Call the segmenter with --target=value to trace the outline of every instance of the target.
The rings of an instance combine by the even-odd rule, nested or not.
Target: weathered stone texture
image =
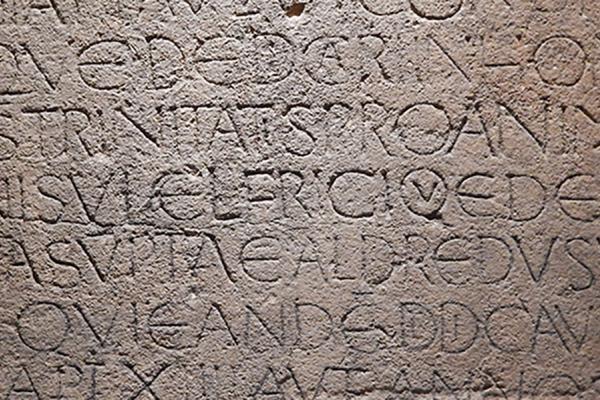
[[[594,0],[154,0],[0,0],[0,399],[382,399],[600,399],[600,2]]]

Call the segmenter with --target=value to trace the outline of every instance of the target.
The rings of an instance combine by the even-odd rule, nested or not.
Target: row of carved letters
[[[72,61],[83,84],[90,88],[101,91],[112,91],[133,85],[138,86],[141,81],[148,90],[172,89],[180,82],[187,69],[195,68],[205,81],[213,85],[224,86],[255,84],[275,84],[283,81],[296,72],[296,64],[302,64],[301,72],[318,84],[326,85],[359,84],[368,80],[381,83],[401,80],[392,66],[385,62],[386,42],[381,35],[371,34],[354,37],[334,36],[318,37],[301,49],[285,36],[278,34],[261,34],[245,38],[230,36],[213,37],[202,42],[192,55],[173,40],[161,35],[146,36],[142,55],[125,39],[107,39],[94,42],[80,49],[76,60]],[[533,54],[535,70],[541,82],[554,87],[571,87],[579,83],[588,71],[588,54],[579,41],[567,36],[554,35],[541,41]],[[11,46],[0,43],[0,58],[6,65],[6,80],[0,84],[0,95],[23,95],[34,91],[30,81],[42,79],[47,90],[53,91],[60,87],[60,78],[50,74],[40,55],[36,55],[27,45]],[[438,40],[430,37],[420,48],[442,57],[449,70],[469,84],[473,80],[472,73],[462,66]],[[574,53],[573,60],[556,65],[550,64],[547,58],[558,51]],[[498,65],[486,59],[485,47],[481,49],[481,64],[486,68],[494,68]],[[521,68],[518,60],[502,66]],[[24,67],[33,63],[33,70]]]
[[[503,104],[484,104],[486,111],[495,116],[483,118],[479,104],[465,114],[452,117],[443,105],[434,102],[414,103],[400,110],[372,102],[358,105],[335,103],[320,106],[314,105],[239,104],[233,107],[221,107],[217,105],[202,105],[156,106],[134,111],[133,107],[119,107],[106,113],[97,108],[97,115],[83,108],[39,107],[24,107],[19,113],[0,112],[0,161],[15,160],[30,162],[59,161],[70,155],[92,156],[112,148],[127,131],[131,136],[127,137],[146,145],[152,150],[194,159],[210,153],[266,158],[285,152],[292,157],[321,156],[329,154],[347,154],[360,155],[367,151],[382,157],[442,157],[462,151],[476,151],[486,158],[528,161],[532,156],[550,158],[546,150],[557,139],[540,129],[533,129],[514,110]],[[581,116],[582,123],[593,127],[598,121],[584,106],[565,108]],[[520,157],[525,150],[525,159]]]
[[[401,171],[357,169],[334,171],[326,174],[319,170],[240,170],[220,167],[201,170],[164,171],[146,187],[124,170],[117,170],[102,177],[73,174],[30,176],[8,176],[0,180],[0,218],[30,221],[42,221],[50,224],[69,223],[84,225],[93,223],[103,226],[147,222],[157,218],[173,221],[222,222],[230,220],[252,221],[258,211],[271,220],[281,218],[318,220],[325,216],[348,221],[403,215],[406,209],[413,215],[432,221],[448,217],[449,208],[465,212],[457,217],[486,220],[493,217],[521,223],[538,219],[545,212],[555,212],[576,221],[593,222],[600,217],[597,176],[583,173],[571,173],[553,187],[548,187],[537,177],[523,174],[475,172],[458,176],[451,187],[445,175],[428,168]]]
[[[251,373],[241,365],[227,365],[207,364],[191,373],[176,363],[161,363],[150,372],[140,372],[147,366],[133,363],[124,359],[117,365],[108,365],[104,363],[81,363],[69,362],[46,368],[43,374],[33,374],[34,368],[25,365],[12,369],[6,391],[0,391],[3,398],[12,399],[24,396],[38,400],[49,398],[70,399],[86,395],[85,399],[115,398],[119,394],[132,400],[143,399],[162,400],[166,390],[173,390],[172,384],[167,384],[170,373],[191,378],[185,382],[192,385],[185,388],[187,399],[219,400],[230,399],[285,399],[324,400],[333,398],[347,400],[364,398],[364,393],[375,393],[419,400],[482,400],[493,398],[505,400],[546,399],[567,400],[578,398],[585,393],[588,398],[594,398],[600,393],[597,377],[572,376],[563,372],[547,372],[543,374],[522,370],[516,371],[515,379],[508,379],[508,383],[493,371],[476,369],[462,380],[454,373],[430,367],[426,370],[408,365],[404,368],[392,368],[384,373],[368,367],[339,365],[321,367],[317,382],[305,382],[300,376],[298,368],[282,364],[266,365]],[[115,376],[128,383],[125,387],[115,386]],[[57,384],[51,389],[42,383],[49,379]],[[232,397],[231,387],[238,389]],[[106,397],[110,392],[114,397]]]
[[[161,8],[144,7],[146,0],[115,0],[96,7],[94,13],[90,14],[90,3],[84,0],[68,4],[49,0],[27,1],[11,0],[4,2],[1,11],[6,14],[6,23],[21,21],[33,22],[45,14],[50,14],[53,20],[66,24],[81,22],[83,16],[89,15],[109,15],[125,17],[131,20],[138,18],[145,13],[149,14],[165,12],[170,16],[186,18],[218,14],[244,19],[260,15],[264,9],[279,10],[283,13],[291,2],[282,0],[231,0],[227,1],[203,0],[167,0],[158,3]],[[375,0],[361,0],[357,2],[366,11],[376,17],[394,16],[401,13],[410,12],[422,19],[441,22],[455,17],[465,6],[466,2],[462,0],[450,0],[440,3],[429,0],[394,0],[382,2]],[[561,0],[552,1],[534,0],[525,4],[528,8],[532,6],[533,11],[543,13],[554,13],[559,12],[567,7],[568,2]],[[339,8],[349,5],[354,8],[355,4],[346,0],[336,0],[335,5]],[[586,0],[582,5],[585,13],[593,10],[593,0]],[[501,6],[509,9],[516,5],[504,1]]]
[[[278,351],[282,349],[314,349],[336,343],[358,353],[371,354],[386,351],[414,352],[435,351],[450,354],[462,353],[482,345],[500,353],[541,354],[547,352],[551,343],[553,351],[559,349],[566,354],[579,354],[594,343],[595,335],[589,330],[591,315],[587,308],[572,313],[570,305],[546,304],[533,305],[520,301],[498,305],[489,305],[484,311],[477,311],[470,306],[453,300],[431,304],[415,301],[400,301],[376,303],[359,299],[352,305],[331,309],[313,302],[278,303],[265,307],[251,305],[240,299],[235,302],[223,303],[205,299],[201,302],[172,301],[151,306],[134,303],[124,303],[110,310],[97,312],[102,317],[94,316],[94,311],[79,304],[65,305],[49,301],[31,303],[24,307],[17,317],[15,326],[5,324],[6,343],[18,343],[35,352],[55,352],[64,355],[80,351],[74,344],[82,341],[101,349],[103,353],[134,343],[150,342],[161,348],[175,352],[207,346],[215,351],[224,351],[233,348],[259,353]],[[53,327],[52,333],[44,334],[49,325]]]
[[[325,235],[321,238],[277,232],[244,234],[239,237],[231,232],[222,236],[206,232],[168,233],[159,231],[142,234],[115,235],[107,233],[98,235],[48,239],[43,243],[0,236],[3,271],[40,285],[66,289],[88,285],[109,284],[118,288],[132,278],[150,276],[167,283],[181,279],[202,283],[218,277],[239,288],[274,287],[296,281],[309,274],[330,289],[366,283],[374,287],[385,282],[401,284],[401,271],[421,280],[423,285],[445,286],[449,288],[470,285],[491,287],[518,279],[528,287],[543,287],[548,291],[559,289],[580,292],[594,288],[599,267],[596,262],[600,248],[600,238],[551,236],[540,241],[496,234],[468,236],[452,235],[430,238],[425,234],[384,234]],[[41,246],[41,250],[33,251],[32,245]]]

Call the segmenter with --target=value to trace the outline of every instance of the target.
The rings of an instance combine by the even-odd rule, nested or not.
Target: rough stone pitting
[[[600,11],[597,0],[320,0],[12,0],[0,2],[0,399],[52,399],[379,400],[420,399],[595,400],[600,398],[600,89],[600,42],[598,38]]]

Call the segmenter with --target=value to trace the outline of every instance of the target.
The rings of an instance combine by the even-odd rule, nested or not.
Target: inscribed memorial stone
[[[0,399],[341,399],[380,400],[420,399],[600,399],[600,3],[595,0],[5,0],[0,2]]]

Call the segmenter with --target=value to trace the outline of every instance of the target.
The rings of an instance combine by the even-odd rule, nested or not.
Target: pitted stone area
[[[259,400],[598,400],[600,396],[600,8],[599,0],[1,0],[0,5],[0,399]]]

